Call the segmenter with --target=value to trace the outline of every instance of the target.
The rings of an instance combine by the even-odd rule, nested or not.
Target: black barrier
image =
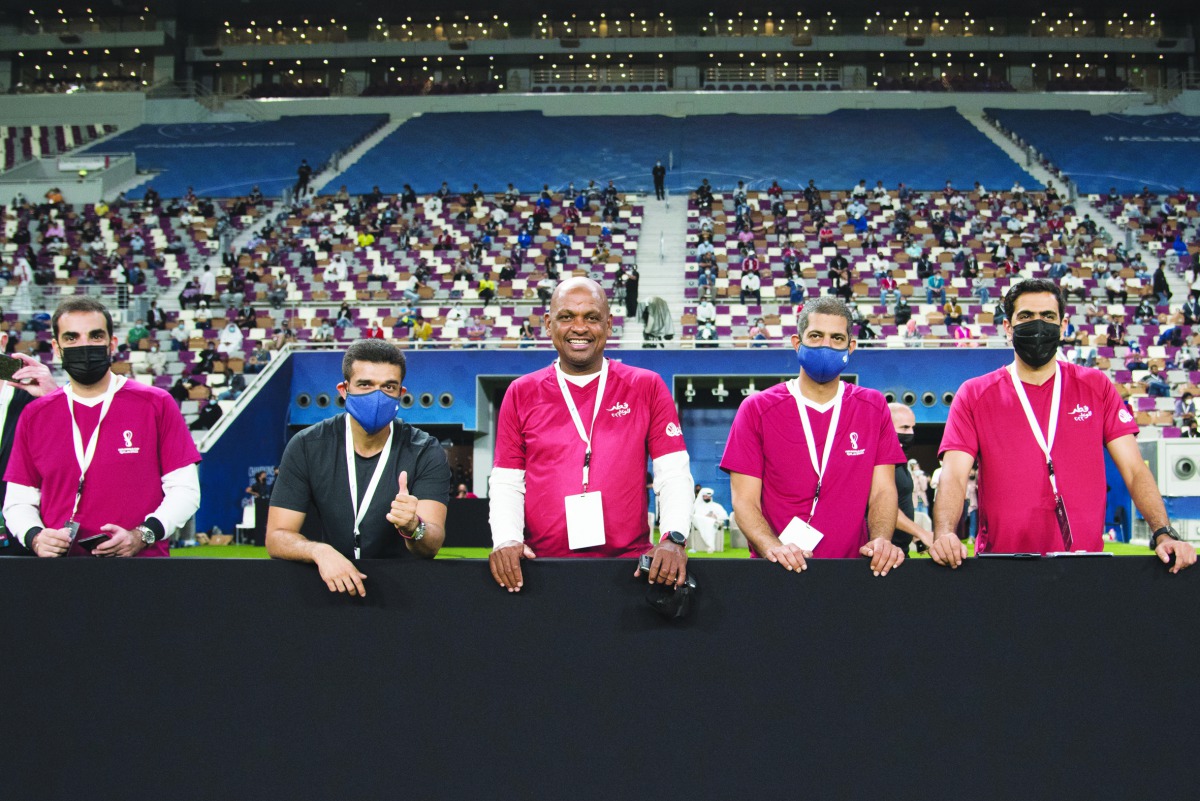
[[[1104,560],[972,561],[956,572],[910,561],[886,578],[872,578],[865,561],[824,561],[797,576],[760,561],[694,561],[701,588],[692,617],[668,624],[646,604],[631,561],[540,560],[526,565],[527,589],[515,596],[496,587],[480,561],[366,562],[367,599],[331,595],[311,567],[255,560],[0,560],[0,635],[9,690],[0,701],[0,735],[5,745],[0,794],[4,799],[621,799],[663,797],[686,799],[1195,799],[1193,697],[1200,567],[1174,577],[1149,557]]]

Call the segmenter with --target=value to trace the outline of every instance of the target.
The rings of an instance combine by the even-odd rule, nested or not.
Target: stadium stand
[[[0,126],[0,170],[7,170],[30,160],[60,155],[87,144],[117,130],[113,125],[72,125],[68,126],[38,126],[34,127]]]
[[[152,185],[165,197],[183,197],[192,187],[198,195],[225,197],[248,194],[256,184],[265,195],[277,196],[295,183],[297,167],[302,159],[307,159],[317,173],[336,153],[348,151],[387,121],[386,115],[338,115],[335,125],[330,117],[314,116],[284,117],[276,121],[155,125],[143,125],[114,137],[103,144],[103,152],[134,152],[140,169],[159,172]],[[140,198],[146,189],[143,185],[128,192],[130,198]]]
[[[671,191],[690,190],[706,177],[717,180],[718,187],[730,188],[741,178],[752,188],[765,189],[771,179],[802,187],[818,164],[826,186],[850,186],[870,174],[891,186],[900,181],[923,188],[941,187],[948,178],[957,185],[1010,186],[1015,180],[1030,186],[1034,181],[952,108],[926,110],[842,110],[823,115],[711,115],[683,118],[650,116],[558,117],[535,112],[427,113],[407,121],[338,178],[354,194],[366,194],[374,185],[396,187],[408,182],[418,193],[434,193],[444,181],[459,191],[474,182],[497,189],[509,182],[526,189],[546,184],[560,192],[581,177],[616,181],[622,191],[652,192],[649,166],[672,150],[677,164],[669,177]],[[920,147],[896,149],[895,141],[922,142]],[[496,153],[501,138],[506,143],[503,154]],[[752,140],[755,147],[736,146]]]
[[[1114,186],[1120,193],[1134,193],[1147,186],[1156,192],[1171,192],[1183,187],[1200,186],[1200,118],[1176,114],[1159,114],[1140,116],[1121,114],[1094,115],[1083,111],[1018,110],[989,108],[985,112],[1001,126],[1029,144],[1074,181],[1083,194],[1102,194]]]

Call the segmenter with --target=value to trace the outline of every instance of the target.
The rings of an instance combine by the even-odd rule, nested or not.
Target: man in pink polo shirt
[[[1174,573],[1196,562],[1195,548],[1179,539],[1168,518],[1159,490],[1142,458],[1136,441],[1137,427],[1108,377],[1099,371],[1056,359],[1066,322],[1064,298],[1055,282],[1044,279],[1031,279],[1015,284],[1004,297],[1005,329],[1016,351],[1013,364],[964,383],[953,401],[940,449],[943,465],[934,515],[934,542],[930,552],[936,563],[958,568],[967,554],[956,533],[970,470],[977,463],[979,519],[976,547],[977,553],[1037,553],[1102,550],[1106,488],[1103,449],[1107,448],[1152,532],[1151,546],[1165,563],[1175,558]]]
[[[556,287],[544,322],[559,355],[555,363],[518,379],[507,389],[499,415],[494,467],[490,480],[490,522],[494,546],[490,561],[493,578],[512,593],[524,585],[520,561],[536,557],[635,557],[652,550],[650,582],[679,586],[686,578],[686,542],[694,496],[689,461],[676,408],[662,378],[653,372],[604,359],[604,347],[611,329],[611,313],[602,287],[588,278],[569,278]],[[650,548],[645,478],[647,453],[652,461],[654,488],[659,497],[661,540]]]
[[[904,561],[904,553],[890,541],[898,518],[895,466],[905,462],[886,402],[879,392],[843,382],[839,378],[856,346],[850,335],[852,316],[845,303],[828,295],[808,301],[798,317],[798,334],[791,336],[800,364],[799,377],[746,398],[737,411],[720,467],[730,474],[734,513],[754,552],[794,572],[807,569],[807,559],[869,557],[873,574],[883,575]]]
[[[117,346],[110,314],[101,303],[85,296],[63,300],[52,316],[53,347],[70,379],[69,385],[30,403],[19,419],[13,451],[5,473],[4,517],[11,531],[18,532],[27,548],[40,557],[93,555],[99,557],[168,556],[168,538],[192,517],[199,505],[200,491],[196,465],[201,459],[176,403],[168,393],[112,373],[111,360]]]

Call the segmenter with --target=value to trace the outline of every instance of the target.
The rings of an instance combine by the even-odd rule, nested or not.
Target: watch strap
[[[1181,538],[1172,526],[1168,524],[1154,531],[1151,535],[1149,545],[1152,550],[1157,547],[1160,537],[1164,535],[1173,540],[1180,541]]]

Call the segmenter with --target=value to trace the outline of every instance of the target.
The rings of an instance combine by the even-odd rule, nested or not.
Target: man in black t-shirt
[[[350,559],[418,556],[431,559],[442,547],[451,476],[446,456],[438,440],[396,418],[405,374],[404,353],[388,341],[374,339],[356,341],[343,358],[343,382],[336,388],[346,402],[346,412],[303,430],[288,442],[271,496],[266,542],[271,557],[315,563],[329,590],[364,596],[363,575]]]
[[[923,551],[932,543],[933,533],[914,522],[913,481],[906,462],[895,465],[898,502],[898,511],[896,527],[892,537],[892,542],[906,553],[914,538],[918,540],[917,551]],[[915,416],[911,408],[901,403],[889,403],[892,421],[902,448],[907,448],[912,442],[915,436]]]

